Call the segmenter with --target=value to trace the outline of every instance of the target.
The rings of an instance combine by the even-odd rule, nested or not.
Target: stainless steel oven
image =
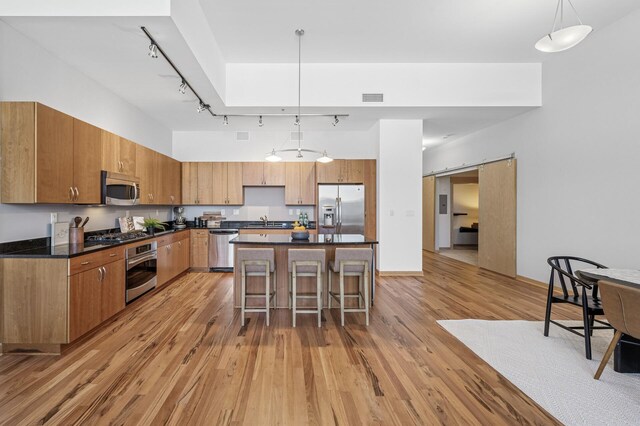
[[[128,248],[126,254],[126,292],[125,299],[127,303],[156,287],[157,283],[157,242],[144,242],[138,245]]]
[[[102,204],[111,205],[120,205],[124,206],[131,205],[137,205],[140,201],[140,182],[138,178],[126,175],[106,171],[102,171],[101,177],[102,179],[101,196]]]

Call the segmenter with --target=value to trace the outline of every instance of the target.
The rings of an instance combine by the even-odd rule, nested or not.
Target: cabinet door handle
[[[85,261],[80,263],[82,264],[80,265],[87,265],[91,263],[90,261]]]
[[[71,187],[69,187],[69,200],[72,201],[73,201],[74,191],[73,193],[73,188]]]
[[[76,196],[75,197],[76,202],[79,198],[79,191],[77,187],[75,187]]]
[[[105,277],[106,279],[107,271],[106,267],[102,267],[103,273],[103,281],[104,279]]]
[[[117,254],[116,253],[112,253],[108,256],[113,257],[117,256]]]
[[[102,267],[101,267],[99,268],[98,269],[98,281],[101,282],[103,281],[104,275],[103,277],[104,272]]]

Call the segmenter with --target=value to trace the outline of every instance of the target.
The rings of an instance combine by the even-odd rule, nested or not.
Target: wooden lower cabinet
[[[190,252],[188,231],[185,236],[175,240],[168,244],[158,247],[158,266],[157,285],[161,286],[168,282],[189,268],[190,264],[189,252]]]
[[[68,339],[70,343],[94,328],[107,319],[125,308],[125,268],[124,261],[120,260],[73,275],[69,277],[69,332]]]
[[[190,266],[193,268],[208,268],[209,266],[208,260],[209,248],[208,242],[209,234],[208,230],[191,230],[190,240],[190,248],[191,252],[190,259]]]

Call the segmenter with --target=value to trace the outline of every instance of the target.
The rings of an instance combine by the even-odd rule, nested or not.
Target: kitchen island
[[[373,254],[370,267],[371,287],[371,298],[372,303],[375,295],[375,246],[379,242],[358,234],[311,234],[308,240],[294,240],[287,234],[242,234],[230,241],[234,246],[234,259],[237,259],[236,253],[239,248],[273,248],[275,252],[275,259],[277,275],[276,286],[278,308],[288,308],[288,250],[308,248],[313,249],[324,249],[326,253],[326,271],[323,275],[324,289],[323,299],[326,306],[328,300],[327,283],[328,267],[329,261],[334,259],[336,248],[358,248],[369,247],[373,249]],[[241,301],[240,293],[241,277],[239,262],[234,261],[234,306],[239,308]],[[310,292],[315,291],[315,278],[307,277],[300,277],[299,282],[299,292]],[[264,287],[264,279],[259,277],[247,277],[247,284],[249,291],[259,291],[260,286]],[[357,287],[357,277],[346,277],[345,287],[347,292],[351,291]],[[298,302],[302,307],[307,302],[312,305],[312,301],[302,300]],[[334,280],[336,287],[338,282]]]

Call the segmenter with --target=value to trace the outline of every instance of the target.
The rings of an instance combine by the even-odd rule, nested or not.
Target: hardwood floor
[[[363,326],[363,314],[348,314],[346,328],[339,327],[339,310],[325,311],[322,329],[316,327],[313,315],[299,315],[297,329],[290,328],[290,312],[283,308],[274,315],[271,328],[265,327],[264,314],[250,314],[248,324],[241,328],[238,310],[232,309],[232,275],[193,273],[134,303],[89,337],[65,350],[62,356],[0,356],[0,424],[287,424],[558,424],[553,418],[437,324],[435,320],[464,318],[541,320],[544,315],[545,288],[509,279],[439,255],[424,253],[425,277],[379,278],[370,327]]]

